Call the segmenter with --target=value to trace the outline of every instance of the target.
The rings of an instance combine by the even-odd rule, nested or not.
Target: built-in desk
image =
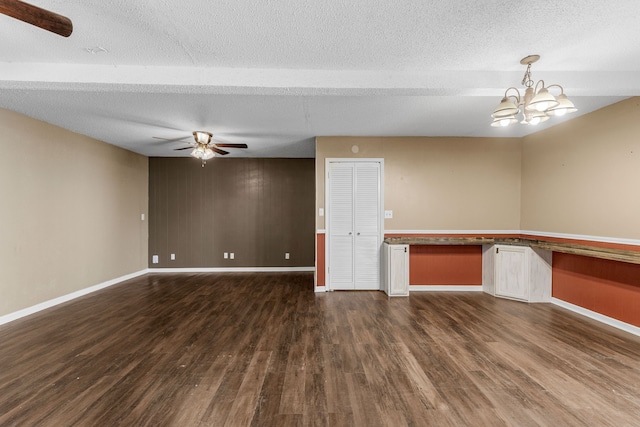
[[[549,301],[551,297],[551,269],[552,253],[557,252],[636,264],[640,264],[640,247],[637,251],[593,245],[523,237],[470,236],[456,237],[430,237],[401,236],[385,238],[385,253],[391,254],[391,248],[395,245],[401,245],[407,248],[413,245],[482,245],[482,283],[484,291],[496,296],[502,296],[532,302],[538,301],[542,302]],[[408,254],[404,265],[397,260],[389,264],[390,257],[385,260],[386,278],[401,277],[406,281],[401,284],[387,283],[384,289],[391,295],[390,289],[400,290],[395,295],[407,295],[409,290],[408,274],[395,274],[394,269],[402,268],[408,270]],[[406,293],[401,292],[406,286]]]
[[[418,245],[491,245],[495,244],[525,246],[533,247],[551,251],[598,258],[617,261],[640,264],[640,247],[635,251],[623,249],[610,248],[593,245],[557,242],[551,240],[507,237],[389,237],[384,239],[384,242],[391,245],[395,244]]]

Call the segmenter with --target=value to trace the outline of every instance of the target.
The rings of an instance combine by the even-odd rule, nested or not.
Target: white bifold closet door
[[[330,164],[328,181],[329,199],[329,225],[328,266],[329,288],[335,290],[380,290],[380,253],[382,240],[381,213],[381,164],[377,162],[336,162]]]

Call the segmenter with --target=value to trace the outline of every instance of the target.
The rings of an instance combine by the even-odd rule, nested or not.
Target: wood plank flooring
[[[382,292],[337,292],[313,294],[313,276],[307,273],[237,274],[150,274],[0,327],[0,426],[536,426],[640,426],[640,339],[547,304],[530,305],[475,293],[413,293],[410,297],[389,299]]]

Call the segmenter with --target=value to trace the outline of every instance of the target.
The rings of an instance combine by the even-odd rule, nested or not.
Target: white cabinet
[[[527,253],[530,248],[515,246],[505,246],[496,248],[495,291],[497,295],[515,299],[528,300],[528,260]]]
[[[502,297],[530,302],[549,302],[551,298],[551,284],[552,252],[526,246],[504,245],[483,245],[483,291],[498,297]]]
[[[409,295],[409,245],[403,244],[389,244],[385,243],[383,250],[384,286],[385,293],[389,296],[405,296]]]

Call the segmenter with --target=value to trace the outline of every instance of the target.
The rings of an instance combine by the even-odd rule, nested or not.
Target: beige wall
[[[523,138],[522,230],[526,230],[621,238],[640,239],[640,98],[632,98]]]
[[[317,208],[325,206],[324,176],[325,158],[384,158],[385,210],[393,210],[393,219],[385,219],[385,230],[520,230],[520,220],[521,140],[513,138],[448,138],[426,137],[317,137],[316,142],[316,202]],[[316,225],[318,229],[325,229],[324,217],[319,217],[316,209]],[[360,149],[356,155],[351,151],[355,144]]]
[[[147,221],[141,222],[140,214],[147,212],[148,177],[147,158],[4,109],[0,109],[0,316],[125,275],[145,269],[147,265]]]

